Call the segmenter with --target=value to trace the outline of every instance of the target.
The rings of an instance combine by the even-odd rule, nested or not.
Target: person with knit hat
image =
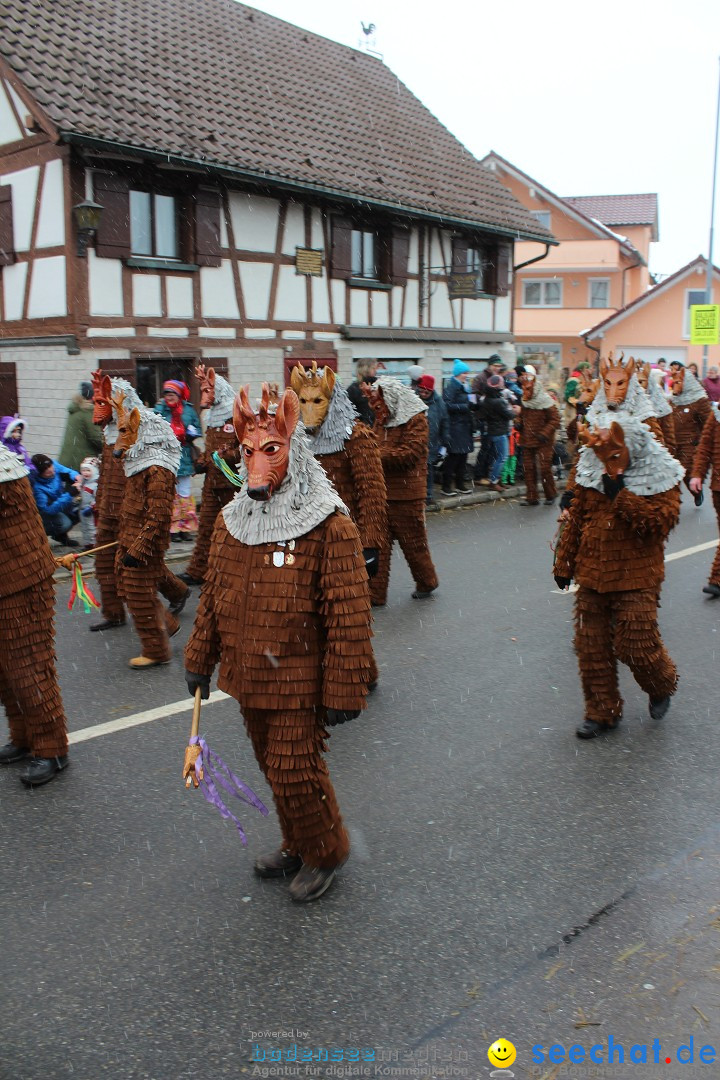
[[[31,460],[35,470],[30,477],[33,494],[46,532],[52,539],[66,547],[77,547],[79,543],[68,536],[68,531],[79,521],[79,491],[81,479],[79,473],[69,469],[44,454],[35,454]]]
[[[448,452],[443,465],[443,479],[442,494],[447,497],[472,492],[472,487],[467,483],[466,472],[467,458],[473,447],[473,428],[470,399],[465,386],[470,368],[466,363],[456,358],[453,363],[453,374],[443,390],[443,397],[449,416],[449,429]],[[454,479],[456,491],[451,487]]]
[[[199,522],[194,499],[191,492],[191,479],[195,471],[191,449],[193,441],[202,435],[200,419],[190,400],[190,389],[184,381],[171,378],[163,383],[163,398],[153,409],[169,422],[182,450],[176,481],[176,489],[170,533],[171,541],[191,541],[198,530]]]
[[[505,387],[504,379],[499,375],[492,375],[488,378],[486,392],[480,407],[481,415],[487,426],[488,437],[491,444],[490,471],[490,486],[500,493],[504,490],[500,482],[500,477],[509,452],[509,440],[510,426],[514,416],[519,410],[518,406],[512,407],[503,394]]]
[[[34,468],[30,455],[22,444],[27,425],[25,420],[17,416],[7,416],[0,418],[0,442],[11,452],[20,458],[29,472],[33,472]]]
[[[72,399],[67,408],[68,418],[61,448],[58,457],[59,463],[78,474],[83,459],[100,455],[103,447],[103,437],[101,429],[93,423],[93,387],[91,382],[82,381],[79,387],[79,391]]]
[[[82,542],[84,550],[88,550],[94,547],[96,540],[95,507],[99,476],[98,460],[94,458],[85,458],[81,464],[80,469],[81,482],[80,487],[80,502],[79,511]]]
[[[520,433],[520,444],[522,448],[526,487],[526,498],[522,504],[528,506],[535,506],[539,503],[537,487],[537,470],[539,469],[546,505],[551,505],[557,497],[557,490],[552,473],[552,464],[555,433],[560,426],[560,415],[553,400],[541,384],[534,366],[527,364],[522,378],[523,396],[520,416],[516,418],[515,424]]]

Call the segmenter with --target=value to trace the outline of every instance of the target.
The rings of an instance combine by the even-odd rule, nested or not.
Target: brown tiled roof
[[[597,220],[610,227],[626,225],[648,224],[656,225],[658,217],[657,193],[640,194],[565,197],[565,201],[588,216]]]
[[[550,239],[550,235],[377,58],[336,43],[231,0],[2,0],[0,7],[0,52],[66,138],[85,136],[264,177],[268,181],[285,181],[525,236]]]

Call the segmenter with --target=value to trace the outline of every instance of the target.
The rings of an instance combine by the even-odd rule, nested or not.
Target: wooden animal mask
[[[671,387],[672,395],[676,396],[682,393],[684,387],[685,369],[684,367],[675,367],[671,369]]]
[[[123,454],[133,446],[137,440],[141,419],[140,413],[137,408],[127,411],[124,406],[125,396],[121,391],[112,397],[112,405],[115,411],[118,429],[118,436],[113,451],[113,458],[122,458]]]
[[[528,401],[532,398],[536,379],[536,376],[524,371],[520,379],[520,384],[522,388],[522,399]]]
[[[635,363],[635,371],[639,384],[644,390],[648,390],[649,384],[651,367],[650,363],[637,360]]]
[[[588,433],[583,441],[592,448],[597,456],[601,461],[608,476],[615,478],[625,472],[630,463],[629,453],[625,440],[623,429],[618,423],[613,422],[609,429],[601,429]]]
[[[617,409],[625,401],[629,387],[631,377],[635,369],[635,363],[633,357],[629,358],[628,363],[623,365],[624,353],[621,353],[617,362],[611,350],[607,359],[603,357],[600,362],[600,377],[605,390],[606,401],[608,409]]]
[[[200,408],[204,409],[212,407],[215,403],[215,370],[211,367],[206,369],[204,365],[200,364],[195,368],[195,377],[199,381],[201,393],[200,400]]]
[[[290,440],[300,418],[300,408],[297,394],[291,389],[287,389],[282,396],[276,410],[271,412],[269,385],[263,382],[261,400],[258,412],[254,412],[249,402],[249,386],[242,388],[234,401],[233,424],[248,472],[247,491],[249,497],[261,501],[267,501],[280,486],[287,473],[289,462]]]
[[[93,423],[102,426],[108,424],[112,419],[112,406],[111,402],[112,388],[110,377],[100,370],[92,371],[93,401],[94,405],[93,414]]]
[[[385,426],[391,417],[390,409],[384,399],[381,387],[375,384],[359,383],[362,392],[368,400],[369,404],[375,415],[376,422],[383,426]]]
[[[327,367],[322,368],[322,376],[318,371],[317,363],[313,360],[311,369],[305,369],[299,362],[291,372],[291,387],[298,396],[303,423],[308,430],[313,431],[318,429],[325,420],[333,393],[335,382],[335,373]]]

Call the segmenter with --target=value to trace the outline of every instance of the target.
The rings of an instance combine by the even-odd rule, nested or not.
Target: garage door
[[[635,346],[622,345],[618,351],[623,351],[626,357],[632,356],[655,365],[659,359],[664,357],[668,365],[674,360],[679,360],[685,363],[687,359],[687,349],[682,347],[671,347],[665,348],[649,347],[634,345]]]

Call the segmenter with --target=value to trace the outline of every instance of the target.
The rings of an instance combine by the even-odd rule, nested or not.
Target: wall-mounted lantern
[[[103,206],[88,200],[86,200],[72,207],[77,230],[77,256],[86,257],[88,244],[95,235],[99,226]]]

